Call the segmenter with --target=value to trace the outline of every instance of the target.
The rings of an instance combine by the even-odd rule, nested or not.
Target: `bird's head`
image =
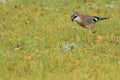
[[[74,22],[74,21],[79,22],[81,22],[81,19],[78,12],[73,12],[75,13],[71,13],[73,14],[69,17],[71,17],[71,21]]]

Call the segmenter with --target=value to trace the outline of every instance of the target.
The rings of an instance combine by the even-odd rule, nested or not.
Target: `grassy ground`
[[[120,1],[118,0],[112,1],[114,0],[13,0],[4,4],[0,3],[0,80],[120,80]],[[98,22],[95,29],[96,33],[88,35],[88,32],[77,24],[71,22],[70,18],[71,12],[78,11],[82,13],[86,13],[90,15],[93,15],[110,17],[111,18],[105,21]],[[71,44],[75,48],[71,50]]]

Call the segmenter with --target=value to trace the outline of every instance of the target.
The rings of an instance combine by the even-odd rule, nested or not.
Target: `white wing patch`
[[[95,21],[98,21],[98,18],[94,18]]]

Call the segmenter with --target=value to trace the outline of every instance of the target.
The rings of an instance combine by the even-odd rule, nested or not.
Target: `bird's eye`
[[[75,19],[77,16],[74,16]]]

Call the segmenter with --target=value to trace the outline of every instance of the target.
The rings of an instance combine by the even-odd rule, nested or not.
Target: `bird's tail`
[[[107,19],[109,19],[109,17],[100,17],[94,16],[94,17],[93,21],[96,22]]]
[[[100,18],[100,20],[110,19],[108,18],[110,17],[102,17],[104,18]]]

